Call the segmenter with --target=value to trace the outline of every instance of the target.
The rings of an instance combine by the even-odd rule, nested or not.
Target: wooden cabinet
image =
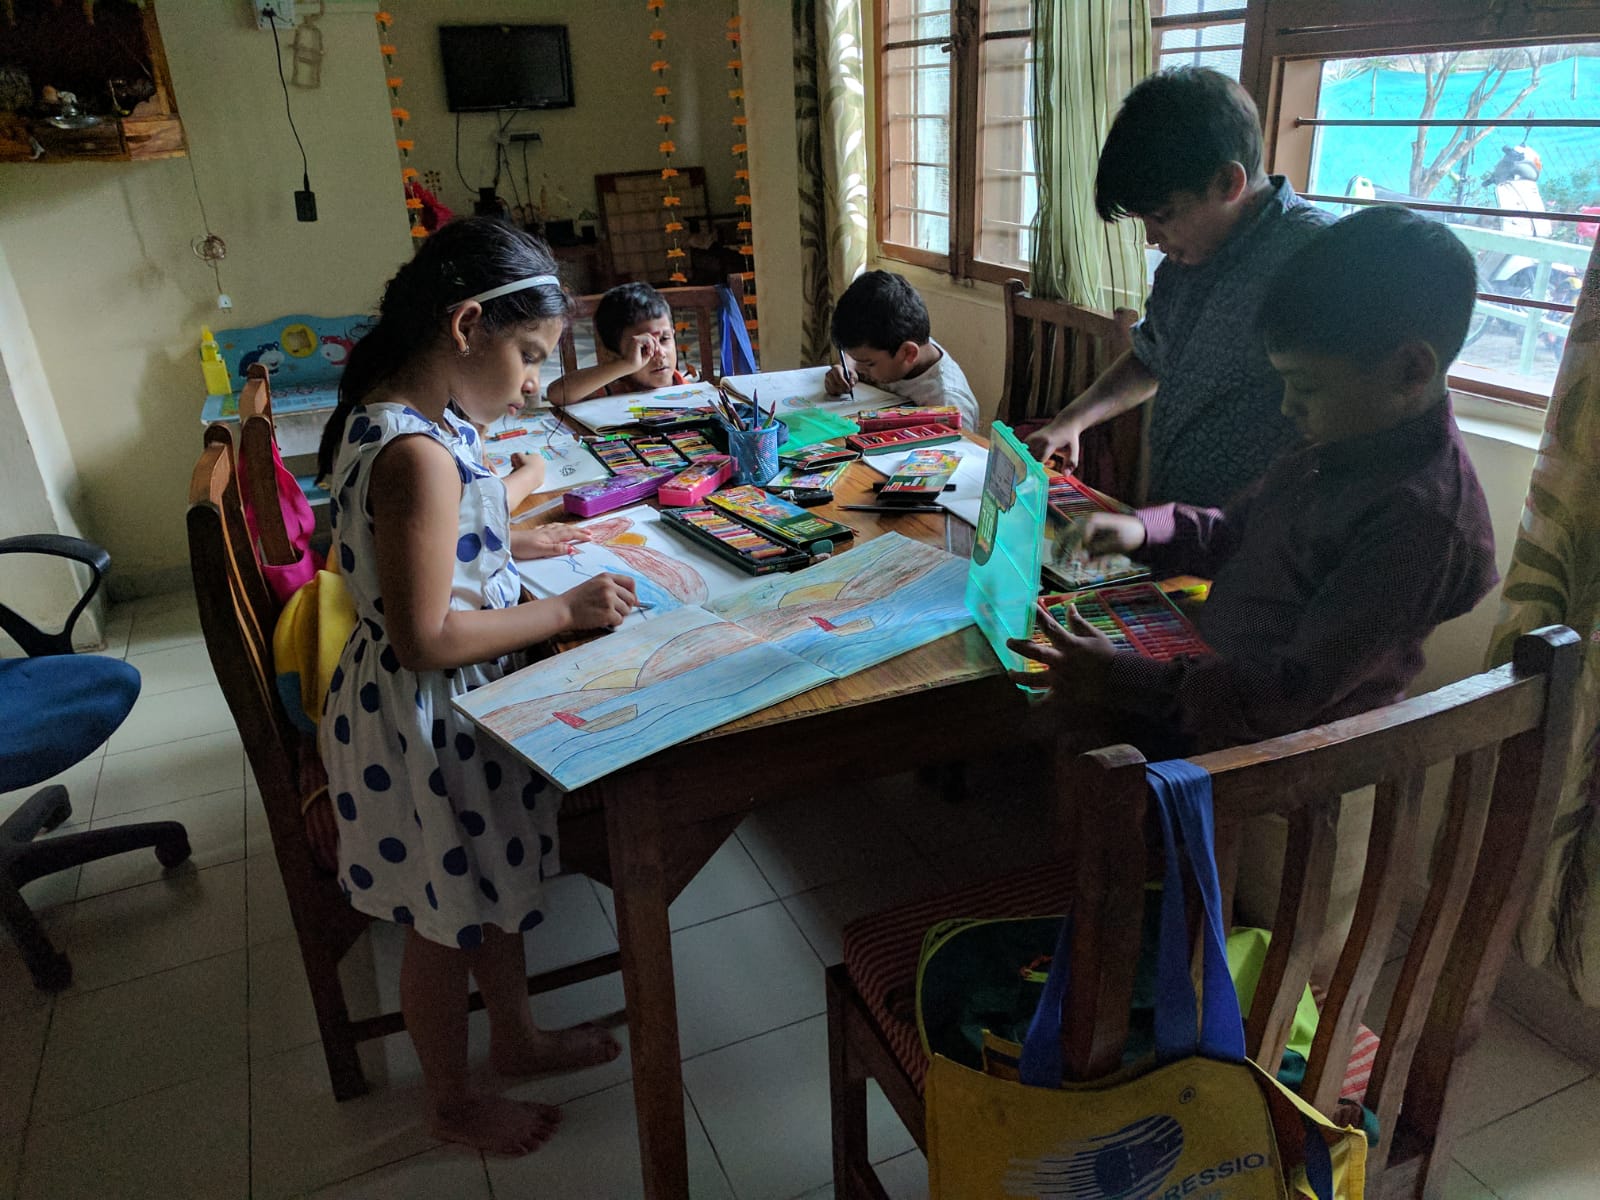
[[[157,22],[155,0],[0,0],[0,161],[68,162],[168,158],[188,153]],[[63,129],[40,97],[46,86],[75,94],[83,120]],[[25,81],[28,100],[21,101]]]

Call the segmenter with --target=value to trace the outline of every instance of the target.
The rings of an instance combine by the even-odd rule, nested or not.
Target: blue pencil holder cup
[[[733,480],[736,484],[763,486],[779,471],[778,449],[782,424],[775,424],[766,428],[744,430],[723,425],[729,455],[733,461],[734,471]]]

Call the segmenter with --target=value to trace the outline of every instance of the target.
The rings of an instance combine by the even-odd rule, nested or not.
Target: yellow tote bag
[[[1227,963],[1213,845],[1209,776],[1186,762],[1151,764],[1152,808],[1162,822],[1167,864],[1158,952],[1155,1021],[1156,1064],[1140,1063],[1093,1084],[1062,1084],[1060,1018],[1068,987],[1072,917],[1065,918],[1039,1005],[1022,1047],[987,1037],[988,1074],[934,1056],[925,1087],[932,1200],[996,1200],[1002,1196],[1075,1200],[1282,1200],[1295,1192],[1319,1200],[1362,1200],[1366,1142],[1360,1131],[1335,1128],[1245,1059],[1242,1020]],[[1189,971],[1189,942],[1175,823],[1184,830],[1183,846],[1203,899],[1202,992],[1198,1003]],[[1016,1081],[1004,1078],[1006,1060],[1014,1056]]]

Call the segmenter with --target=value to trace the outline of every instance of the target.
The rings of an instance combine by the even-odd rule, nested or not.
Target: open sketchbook
[[[802,571],[761,577],[702,605],[684,607],[545,660],[456,699],[457,708],[562,789],[577,788],[672,745],[827,682],[843,678],[959,630],[973,622],[963,602],[967,562],[891,532]]]
[[[712,384],[693,382],[650,391],[625,393],[580,401],[565,406],[565,414],[597,433],[621,428],[638,423],[633,409],[641,407],[678,408],[695,408],[711,405],[717,393]]]
[[[693,542],[663,527],[658,510],[649,505],[638,505],[577,523],[594,540],[576,544],[575,553],[548,558],[517,561],[516,565],[531,593],[540,598],[553,597],[605,572],[632,577],[641,607],[629,615],[620,628],[627,629],[676,609],[714,599],[749,582],[751,576]]]

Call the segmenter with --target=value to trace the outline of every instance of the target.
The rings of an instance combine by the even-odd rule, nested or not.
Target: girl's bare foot
[[[495,1096],[472,1096],[462,1101],[437,1108],[431,1126],[432,1135],[442,1141],[461,1143],[482,1151],[511,1156],[522,1156],[537,1149],[554,1134],[561,1121],[561,1110],[553,1106]]]
[[[516,1077],[597,1066],[615,1059],[621,1052],[620,1045],[607,1029],[594,1024],[585,1024],[562,1030],[519,1030],[514,1036],[491,1042],[491,1061],[501,1075]]]

